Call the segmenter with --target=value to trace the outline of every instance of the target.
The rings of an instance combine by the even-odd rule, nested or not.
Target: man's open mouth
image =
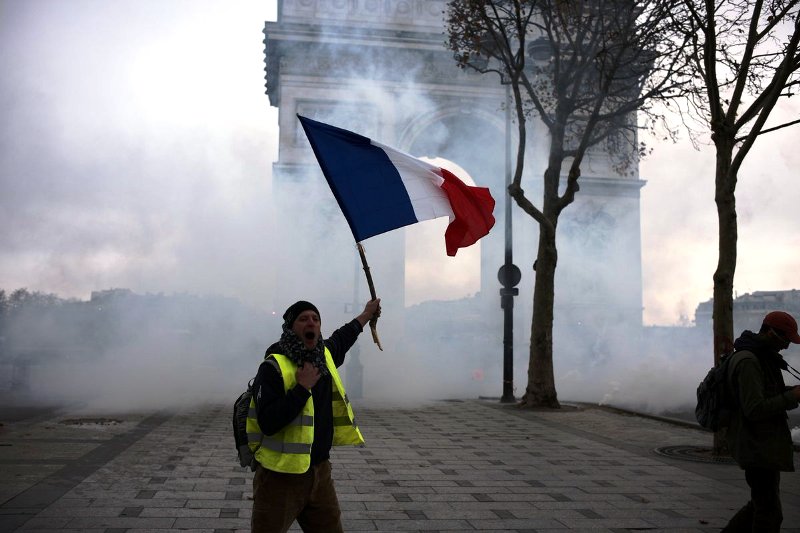
[[[304,334],[305,339],[309,340],[313,340],[315,337],[315,333],[310,331],[306,332]]]

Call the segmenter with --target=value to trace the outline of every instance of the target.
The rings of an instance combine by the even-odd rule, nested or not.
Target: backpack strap
[[[790,365],[784,360],[786,363],[787,368],[785,370],[796,379],[800,380],[800,372]]]
[[[267,363],[268,364],[275,368],[278,373],[279,376],[282,376],[282,372],[279,364],[275,358],[274,359],[273,354],[266,354],[264,360],[262,363],[263,364]]]

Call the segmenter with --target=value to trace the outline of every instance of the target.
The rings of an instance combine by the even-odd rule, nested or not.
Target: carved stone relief
[[[442,31],[443,23],[443,14],[446,4],[444,0],[284,0],[283,4],[282,17],[284,21],[300,20],[306,24],[309,20],[322,21],[333,21],[353,23],[361,23],[365,25],[400,26],[413,26],[415,31],[430,30]]]

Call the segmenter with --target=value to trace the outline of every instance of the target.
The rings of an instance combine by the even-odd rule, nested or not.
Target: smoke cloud
[[[234,399],[255,371],[265,348],[279,337],[281,312],[298,298],[312,301],[321,309],[325,335],[357,314],[369,296],[352,238],[330,192],[314,177],[298,181],[272,179],[282,119],[264,93],[263,23],[276,18],[275,2],[194,0],[190,1],[5,0],[0,21],[0,108],[4,117],[0,129],[0,281],[7,292],[22,287],[77,300],[75,308],[92,307],[91,293],[118,286],[132,291],[116,309],[116,342],[79,353],[55,341],[58,357],[30,368],[31,385],[48,398],[85,402],[88,408],[127,409]],[[417,134],[400,138],[380,127],[379,111],[388,109],[399,124],[438,106],[435,91],[413,85],[417,68],[386,73],[378,63],[366,71],[351,73],[348,87],[332,87],[327,95],[342,104],[311,116],[397,147],[413,138],[409,151],[415,156],[441,157],[461,165],[478,185],[489,186],[498,202],[493,236],[449,259],[443,249],[444,219],[375,237],[365,243],[380,297],[387,295],[378,329],[386,351],[379,352],[365,331],[357,344],[364,373],[363,396],[376,401],[414,401],[432,398],[499,396],[502,390],[502,317],[496,275],[503,254],[503,129],[485,127],[489,119],[475,114],[419,125]],[[604,212],[580,193],[559,227],[560,253],[585,269],[561,268],[557,285],[557,307],[579,303],[599,309],[592,324],[565,318],[556,323],[556,375],[560,398],[633,407],[653,412],[687,409],[711,360],[710,333],[689,328],[639,327],[635,320],[602,314],[603,302],[581,302],[580,288],[595,283],[606,299],[625,298],[635,290],[621,264],[598,262],[604,237],[612,228],[631,226],[631,210]],[[690,323],[697,303],[710,297],[714,259],[713,159],[708,152],[658,143],[654,156],[642,164],[642,233],[645,324]],[[740,190],[741,249],[737,285],[739,291],[791,288],[798,265],[796,225],[787,222],[800,198],[799,188],[786,185],[798,156],[787,135],[760,145],[743,169]],[[515,301],[514,376],[517,397],[523,394],[527,377],[536,232],[535,223],[514,206],[514,260],[524,275]],[[544,171],[543,137],[530,153],[526,191],[538,201],[536,178]],[[1,367],[9,384],[13,370],[6,338]],[[164,305],[144,319],[140,302],[158,300]],[[467,138],[482,150],[465,150],[457,141]],[[406,264],[393,262],[397,250],[406,250]],[[636,244],[638,233],[615,237]],[[311,154],[302,136],[295,145]],[[367,74],[380,82],[354,81]],[[787,357],[800,367],[796,349]]]

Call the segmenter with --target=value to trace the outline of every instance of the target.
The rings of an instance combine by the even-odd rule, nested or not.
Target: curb
[[[697,423],[685,420],[675,418],[649,414],[639,412],[624,408],[608,405],[594,404],[586,402],[570,402],[570,403],[581,406],[597,408],[624,415],[641,417],[697,430],[709,434],[713,434],[714,432],[703,428]],[[795,452],[800,452],[800,443],[793,442],[793,447]]]

